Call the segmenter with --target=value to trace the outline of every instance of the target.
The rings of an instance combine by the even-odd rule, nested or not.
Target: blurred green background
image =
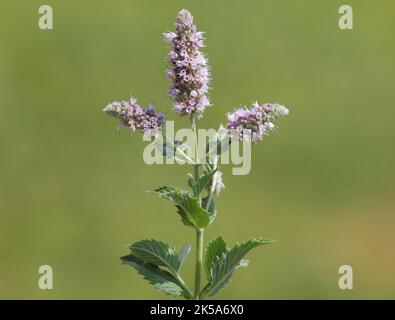
[[[395,164],[394,86],[395,82],[394,1],[347,0],[354,10],[354,30],[341,31],[338,27],[338,9],[345,1],[273,1],[221,1],[217,0],[185,1],[120,0],[112,1],[26,1],[0,0],[0,298],[76,299],[91,298],[147,299],[167,297],[147,284],[134,270],[120,264],[119,257],[127,252],[127,244],[143,238],[156,238],[180,246],[195,243],[194,230],[183,227],[171,204],[145,192],[163,184],[185,186],[188,166],[147,166],[142,159],[144,143],[140,135],[115,131],[115,122],[100,111],[110,101],[128,98],[132,92],[144,106],[151,101],[171,119],[177,119],[165,94],[168,84],[164,76],[167,47],[162,38],[162,32],[172,30],[177,12],[184,7],[191,11],[199,29],[206,32],[207,51],[213,76],[211,95],[214,106],[207,111],[198,126],[211,128],[226,120],[225,113],[256,99],[261,102],[280,102],[290,107],[291,115],[278,123],[280,128],[253,149],[252,174],[232,177],[230,167],[223,168],[226,187],[218,201],[218,220],[206,231],[206,240],[221,234],[230,244],[259,235],[280,239],[276,244],[257,249],[248,256],[251,262],[249,269],[239,271],[218,297],[222,299],[316,299],[395,298],[395,211],[394,192]],[[53,5],[55,30],[43,31],[38,28],[38,7],[43,4]],[[50,264],[54,271],[54,290],[40,290],[37,285],[39,265]],[[354,272],[354,290],[338,289],[338,267],[345,264],[352,265]],[[183,268],[183,275],[192,286],[194,257],[193,251]],[[186,119],[179,119],[178,126],[188,125]]]

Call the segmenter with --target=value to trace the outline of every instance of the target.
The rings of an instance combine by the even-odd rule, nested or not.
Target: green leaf
[[[123,263],[129,265],[136,269],[140,275],[141,275],[158,289],[161,290],[170,295],[177,296],[183,296],[188,299],[192,298],[192,296],[188,290],[184,288],[181,282],[174,276],[170,273],[160,268],[156,265],[148,263],[146,263],[132,254],[120,258]]]
[[[259,238],[261,239],[253,239],[236,245],[231,249],[225,252],[218,258],[213,261],[210,272],[211,274],[211,280],[201,292],[201,296],[212,296],[216,294],[222,288],[228,283],[235,270],[239,267],[243,267],[246,266],[246,260],[243,260],[244,256],[252,249],[258,246],[272,243],[272,241],[267,239]]]
[[[176,206],[181,217],[183,222],[187,225],[193,226],[199,229],[203,229],[207,227],[210,223],[212,221],[210,213],[201,207],[198,199],[194,198],[188,194],[186,194],[182,202],[178,203]],[[187,223],[185,223],[186,219]]]
[[[198,179],[194,180],[191,188],[194,196],[197,197],[198,197],[203,190],[207,187],[212,180],[213,175],[215,174],[216,170],[212,170],[208,171],[205,171],[202,176],[201,175]]]
[[[171,273],[178,273],[181,266],[181,262],[178,255],[175,250],[171,248],[166,244],[160,241],[154,240],[141,240],[129,246],[131,253],[141,260],[147,263],[153,264],[159,266],[164,266],[169,269]]]
[[[211,221],[211,217],[210,213],[201,207],[199,200],[188,192],[184,190],[170,186],[165,186],[157,188],[152,192],[159,195],[159,196],[174,202],[177,208],[182,221],[185,225],[197,228],[202,229],[208,226]]]
[[[187,213],[185,208],[186,204],[184,203],[185,201],[184,191],[178,188],[176,188],[172,186],[163,186],[153,190],[153,193],[157,194],[161,197],[174,202],[178,210],[177,211],[181,217],[182,222],[186,225],[189,226],[193,227],[194,225],[192,217]]]
[[[183,197],[183,195],[182,195],[184,191],[178,188],[171,186],[163,186],[151,191],[156,194],[157,194],[161,197],[172,201],[177,203],[181,201]]]
[[[208,244],[206,248],[205,259],[205,270],[208,281],[211,282],[212,278],[211,273],[211,268],[213,264],[216,259],[221,257],[223,253],[225,253],[227,249],[226,244],[226,243],[220,235],[217,239],[211,240]]]
[[[156,287],[167,293],[174,295],[182,295],[187,298],[191,298],[192,294],[180,276],[179,273],[180,268],[190,250],[190,245],[185,245],[179,254],[175,251],[175,249],[160,241],[154,240],[141,240],[129,246],[131,253],[127,256],[121,258],[122,262],[126,263],[132,266],[150,282]]]

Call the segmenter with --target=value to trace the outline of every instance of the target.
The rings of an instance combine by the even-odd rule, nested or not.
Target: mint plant
[[[115,101],[106,106],[103,111],[119,120],[119,127],[128,127],[133,132],[139,131],[154,140],[158,149],[165,157],[193,165],[193,173],[188,175],[188,190],[172,186],[161,186],[151,192],[174,203],[183,224],[196,232],[196,252],[195,283],[193,292],[181,277],[180,269],[191,249],[191,245],[185,245],[179,252],[176,248],[156,240],[142,240],[131,244],[129,254],[120,258],[122,262],[132,267],[155,287],[170,295],[183,297],[187,299],[201,299],[215,295],[228,283],[236,269],[247,266],[246,254],[255,247],[272,243],[270,239],[262,238],[252,239],[229,247],[222,236],[210,241],[204,249],[204,231],[217,217],[216,199],[224,187],[222,174],[219,170],[220,159],[231,147],[239,142],[248,143],[256,143],[276,127],[273,122],[288,114],[288,108],[276,103],[260,104],[256,102],[252,104],[251,108],[241,107],[227,114],[227,126],[221,126],[205,143],[203,152],[199,152],[197,133],[197,122],[203,115],[210,102],[208,95],[210,76],[206,56],[200,51],[203,47],[203,33],[197,31],[191,14],[186,10],[180,10],[175,25],[175,32],[164,33],[165,41],[170,44],[169,59],[170,66],[166,73],[171,83],[171,87],[168,91],[175,111],[178,115],[190,118],[194,144],[191,146],[184,142],[167,138],[164,115],[156,111],[152,104],[143,109],[133,97],[128,101]],[[202,287],[202,277],[203,268],[206,278],[206,284]]]

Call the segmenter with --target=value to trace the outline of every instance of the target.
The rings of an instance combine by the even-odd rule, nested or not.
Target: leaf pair
[[[234,272],[237,268],[248,266],[248,260],[243,259],[246,254],[252,249],[258,246],[272,243],[271,240],[261,238],[249,240],[245,242],[236,244],[233,248],[229,249],[227,248],[226,243],[220,235],[218,238],[209,242],[207,246],[205,257],[205,270],[208,282],[208,283],[202,291],[201,293],[201,297],[214,295],[228,283]]]
[[[160,241],[152,240],[141,240],[129,246],[130,250],[130,254],[120,258],[122,263],[130,265],[134,268],[147,280],[157,288],[168,294],[175,296],[182,296],[188,299],[192,298],[192,293],[179,275],[180,268],[186,257],[190,251],[190,246],[188,245],[184,246],[180,253],[177,253],[174,248],[171,248],[166,244]]]

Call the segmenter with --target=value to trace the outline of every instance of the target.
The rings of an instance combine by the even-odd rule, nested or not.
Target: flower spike
[[[209,80],[209,69],[207,65],[207,59],[199,49],[204,46],[203,41],[203,32],[196,32],[196,27],[193,23],[193,18],[190,12],[186,10],[181,10],[178,15],[175,25],[176,29],[175,32],[164,33],[165,41],[169,43],[171,47],[169,55],[170,68],[165,71],[173,86],[168,90],[168,95],[172,98],[175,111],[179,114],[185,116],[196,116],[201,117],[206,107],[211,104],[207,96]]]

